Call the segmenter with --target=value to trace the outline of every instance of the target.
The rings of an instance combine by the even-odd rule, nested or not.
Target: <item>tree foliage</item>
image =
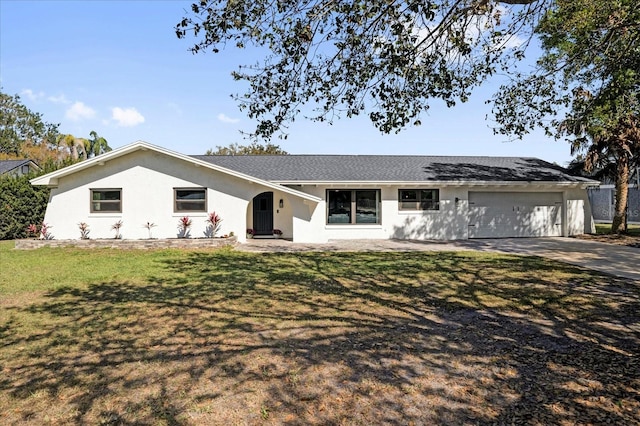
[[[288,155],[288,153],[277,145],[269,143],[263,145],[255,142],[248,145],[240,145],[236,143],[224,147],[220,146],[216,146],[216,150],[210,149],[206,151],[205,155]]]
[[[58,129],[59,124],[46,123],[42,119],[42,114],[33,112],[23,105],[18,95],[13,96],[0,92],[0,159],[15,159],[28,158],[36,162],[41,167],[49,171],[71,164],[76,161],[82,160],[111,151],[107,140],[92,130],[88,139],[60,133]]]
[[[537,62],[537,66],[530,74],[518,74],[511,84],[503,86],[494,99],[494,112],[500,127],[498,132],[519,136],[541,126],[549,135],[569,140],[574,154],[585,154],[585,166],[590,170],[612,162],[616,165],[616,204],[612,232],[624,231],[628,188],[629,171],[640,159],[640,11],[635,0],[557,0],[555,7],[547,12],[535,30],[542,40],[543,54]]]
[[[13,96],[0,92],[0,154],[18,157],[21,153],[24,146],[49,148],[56,145],[56,139],[58,135],[58,124],[53,124],[42,121],[42,114],[30,111],[27,107],[22,104],[18,95]]]
[[[176,34],[180,39],[192,34],[198,39],[191,49],[194,53],[205,51],[218,52],[229,44],[239,48],[253,47],[266,53],[264,59],[252,65],[242,66],[233,75],[235,79],[249,82],[249,91],[235,97],[251,118],[259,120],[254,135],[267,138],[286,129],[287,124],[304,112],[313,120],[330,121],[342,115],[349,117],[366,113],[377,128],[386,133],[399,130],[410,124],[420,124],[420,114],[427,110],[433,100],[439,100],[450,106],[466,101],[472,89],[515,57],[521,57],[523,47],[511,39],[515,34],[527,39],[540,14],[552,4],[553,0],[442,0],[420,1],[356,0],[347,1],[319,0],[287,1],[261,0],[202,0],[192,5],[191,10],[176,26]]]
[[[57,142],[58,148],[61,149],[74,160],[84,160],[102,154],[111,150],[106,139],[98,135],[96,131],[90,131],[90,139],[84,138],[80,138],[70,134],[65,134],[59,135]]]
[[[18,95],[13,96],[0,92],[0,159],[15,159],[28,158],[34,161],[43,168],[49,171],[107,152],[111,150],[106,139],[100,136],[94,131],[90,131],[90,138],[81,138],[68,134],[61,134],[58,129],[59,125],[42,121],[42,114],[33,112],[23,105]]]
[[[41,224],[43,220],[50,192],[49,188],[43,187],[35,187],[30,184],[29,179],[35,177],[26,175],[18,176],[0,176],[0,240],[23,238],[27,236],[27,227],[31,224]]]
[[[90,133],[90,137],[86,146],[87,159],[89,158],[103,154],[112,150],[107,141],[104,137],[99,136],[93,129]]]
[[[602,0],[556,0],[555,8],[548,11],[535,30],[542,42],[543,54],[538,60],[536,66],[531,72],[515,74],[512,82],[501,87],[493,99],[495,115],[500,126],[498,130],[502,134],[521,136],[537,128],[542,128],[550,135],[561,137],[572,131],[571,121],[576,122],[587,116],[600,116],[599,123],[592,129],[599,133],[608,126],[615,126],[619,120],[630,113],[637,114],[638,110],[640,55],[639,47],[640,11],[634,0],[624,0],[613,2]]]
[[[71,134],[60,134],[56,142],[59,149],[63,153],[68,155],[72,160],[77,161],[83,159],[87,157],[86,148],[88,144],[88,140],[84,138],[79,138]]]

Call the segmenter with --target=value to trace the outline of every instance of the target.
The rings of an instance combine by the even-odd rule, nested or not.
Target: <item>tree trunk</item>
[[[77,148],[77,146],[74,141],[71,145],[70,148],[70,154],[73,160],[78,160],[79,156]]]
[[[617,172],[615,185],[616,193],[615,210],[612,225],[611,232],[617,234],[626,233],[627,229],[626,225],[627,221],[626,221],[628,193],[629,167],[629,159],[625,156],[621,156],[618,161],[617,168]]]

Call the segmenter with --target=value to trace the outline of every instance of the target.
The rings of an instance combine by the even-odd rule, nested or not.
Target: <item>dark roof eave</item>
[[[539,181],[533,180],[523,181],[482,181],[460,180],[449,180],[445,181],[433,180],[393,181],[359,181],[324,180],[320,181],[306,180],[273,180],[270,182],[282,185],[313,185],[317,186],[324,185],[382,185],[390,186],[403,185],[423,185],[427,184],[431,185],[448,186],[502,186],[525,185],[544,185],[563,186],[600,185],[599,181],[592,180],[576,181]]]

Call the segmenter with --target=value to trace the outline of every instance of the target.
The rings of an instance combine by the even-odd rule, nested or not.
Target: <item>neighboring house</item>
[[[599,187],[587,189],[593,213],[594,220],[597,222],[612,222],[615,210],[615,199],[616,193],[614,180],[605,178]],[[640,168],[636,167],[630,171],[627,206],[627,221],[631,223],[640,223]]]
[[[301,242],[324,242],[330,239],[458,239],[496,237],[568,236],[593,231],[594,227],[586,188],[599,182],[566,174],[564,169],[534,158],[418,156],[314,155],[256,156],[188,156],[143,142],[137,142],[31,180],[33,184],[53,187],[45,218],[57,239],[79,239],[78,222],[89,223],[91,238],[113,238],[111,226],[120,219],[124,222],[121,231],[124,238],[137,239],[149,238],[144,223],[153,222],[153,238],[175,238],[179,235],[178,222],[183,215],[192,218],[191,237],[205,237],[207,212],[215,211],[223,218],[221,234],[234,233],[244,242],[246,228],[255,229],[257,235],[270,235],[273,229],[281,229],[284,237]]]
[[[26,175],[32,172],[36,171],[40,171],[41,169],[34,161],[27,159],[20,160],[0,160],[0,175],[10,175],[19,176]]]
[[[597,188],[588,188],[589,199],[592,206],[593,215],[595,222],[612,222],[614,216],[615,206],[615,185],[611,184],[603,184]],[[627,221],[631,223],[640,223],[640,185],[634,184],[629,184],[628,192],[627,211]]]

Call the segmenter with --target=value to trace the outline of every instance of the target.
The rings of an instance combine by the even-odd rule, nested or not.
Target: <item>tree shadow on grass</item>
[[[379,423],[398,424],[557,423],[639,423],[640,367],[639,290],[632,283],[533,257],[479,255],[471,253],[344,253],[250,254],[226,250],[195,253],[162,261],[156,276],[146,277],[146,282],[99,282],[84,288],[63,288],[50,293],[43,300],[11,314],[20,320],[6,323],[0,361],[6,374],[0,384],[12,421],[43,419],[37,409],[47,404],[51,417],[61,421],[118,424],[260,423],[301,424]],[[39,326],[26,332],[21,322],[28,318]]]

